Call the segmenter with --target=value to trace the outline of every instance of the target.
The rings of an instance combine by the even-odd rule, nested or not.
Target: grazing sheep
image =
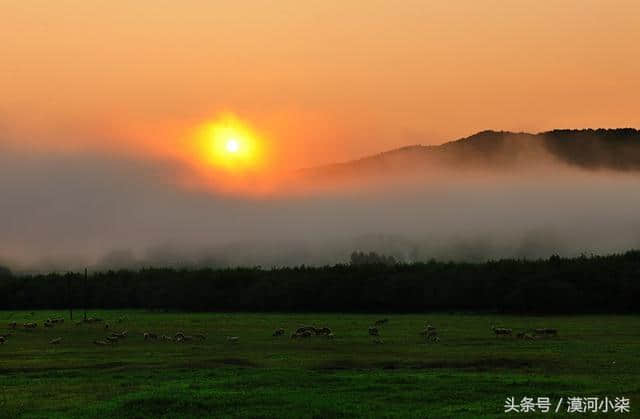
[[[324,327],[316,329],[315,334],[318,335],[322,335],[326,336],[332,333],[331,329],[327,327]]]
[[[436,343],[440,340],[434,327],[429,330],[426,327],[420,334],[424,336],[425,340],[428,342],[432,342]]]
[[[376,326],[380,326],[388,322],[388,319],[386,318],[378,320],[373,324]]]
[[[492,327],[492,329],[496,336],[511,336],[512,334],[512,329],[508,328],[500,328]]]
[[[227,341],[233,343],[237,343],[239,341],[239,337],[237,336],[228,336],[227,339]]]
[[[53,339],[48,343],[51,344],[59,344],[62,340],[62,338],[60,337],[58,338]]]
[[[377,328],[373,327],[369,327],[368,330],[368,334],[372,336],[379,336],[379,330]]]
[[[419,333],[422,335],[426,338],[427,338],[430,336],[437,334],[436,328],[430,325],[428,325]]]
[[[15,321],[9,323],[9,328],[14,329],[16,329],[17,325],[17,322]]]
[[[99,318],[90,317],[83,321],[89,323],[96,323],[101,322],[104,320],[100,318]]]
[[[309,330],[305,330],[299,333],[297,332],[292,334],[291,337],[292,338],[307,338],[313,336],[313,333]]]
[[[113,331],[111,334],[112,337],[121,338],[123,338],[127,336],[128,333],[125,329],[125,331],[119,332]]]
[[[296,331],[296,333],[301,334],[305,332],[310,332],[315,334],[316,332],[316,327],[312,326],[300,326]]]
[[[285,329],[281,328],[278,328],[273,332],[272,336],[276,337],[277,336],[283,336],[285,333]]]

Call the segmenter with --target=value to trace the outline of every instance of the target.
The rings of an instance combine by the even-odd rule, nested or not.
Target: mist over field
[[[232,195],[205,188],[187,188],[175,181],[189,170],[179,164],[93,153],[38,153],[5,148],[0,156],[0,263],[17,270],[54,270],[153,266],[319,265],[346,262],[353,250],[380,252],[407,262],[435,259],[478,261],[507,257],[538,258],[559,255],[604,254],[640,247],[640,178],[633,172],[581,169],[547,157],[543,164],[531,166],[521,164],[508,170],[469,166],[466,171],[435,167],[406,172],[388,171],[332,182],[288,178],[278,190],[264,197]]]

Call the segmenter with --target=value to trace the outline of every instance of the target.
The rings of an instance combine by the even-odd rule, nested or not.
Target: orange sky
[[[439,143],[486,129],[538,131],[556,128],[640,126],[640,2],[635,0],[401,1],[354,0],[345,2],[282,0],[275,1],[143,0],[130,1],[0,0],[0,132],[23,144],[64,149],[98,148],[128,153],[184,156],[189,131],[227,111],[248,122],[268,145],[273,166],[293,168],[349,159],[412,143]]]

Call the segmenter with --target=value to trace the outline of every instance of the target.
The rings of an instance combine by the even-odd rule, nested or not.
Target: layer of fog
[[[19,271],[77,270],[87,266],[97,269],[150,266],[244,266],[320,265],[346,262],[353,250],[376,251],[407,262],[433,259],[478,261],[510,257],[539,258],[552,255],[607,254],[640,247],[640,175],[582,171],[560,167],[514,173],[452,172],[426,173],[410,181],[372,182],[373,186],[326,190],[321,193],[285,194],[269,197],[232,197],[210,191],[186,189],[172,183],[186,170],[178,165],[92,154],[52,154],[0,149],[0,263]]]

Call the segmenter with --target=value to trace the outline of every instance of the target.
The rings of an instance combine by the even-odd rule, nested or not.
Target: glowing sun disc
[[[233,139],[229,139],[226,144],[226,148],[228,152],[232,153],[236,153],[239,149],[239,144],[237,140]]]
[[[196,142],[196,152],[202,161],[216,168],[235,173],[241,173],[258,170],[262,167],[264,160],[262,139],[253,132],[248,124],[231,115],[222,115],[218,119],[204,123],[198,127]]]

